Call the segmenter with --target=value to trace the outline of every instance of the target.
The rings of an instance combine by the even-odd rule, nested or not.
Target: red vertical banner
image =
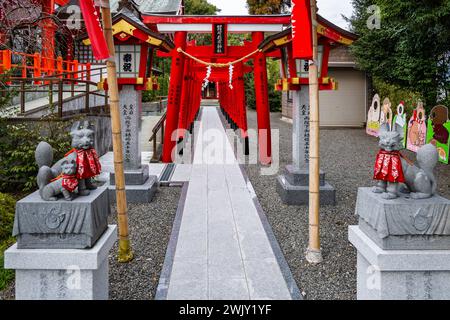
[[[101,24],[100,19],[100,15],[94,4],[94,0],[79,0],[80,8],[82,12],[83,18],[85,25],[92,47],[93,54],[96,60],[103,60],[109,58],[109,52],[106,41]]]
[[[293,59],[304,59],[311,60],[313,56],[312,31],[312,22],[310,8],[310,0],[292,0],[292,37]]]

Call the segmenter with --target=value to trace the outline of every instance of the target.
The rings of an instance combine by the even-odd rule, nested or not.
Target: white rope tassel
[[[209,83],[209,79],[211,75],[212,71],[212,67],[210,65],[208,66],[207,67],[206,76],[203,80],[202,89],[202,91],[207,88],[207,87]]]
[[[229,65],[229,87],[232,91],[233,87],[232,83],[233,71],[234,67],[233,65]]]

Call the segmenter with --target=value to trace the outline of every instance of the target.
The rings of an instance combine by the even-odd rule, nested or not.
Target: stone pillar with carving
[[[149,164],[142,164],[141,147],[141,136],[140,132],[141,128],[142,102],[142,92],[138,90],[132,85],[124,85],[120,92],[120,104],[122,133],[124,166],[125,170],[125,180],[127,197],[127,201],[131,203],[143,203],[150,202],[157,188],[157,177],[149,175]],[[115,181],[114,172],[110,173],[110,201],[115,201]]]
[[[293,103],[292,147],[292,164],[286,165],[284,175],[277,176],[277,191],[284,203],[291,205],[304,205],[309,203],[309,146],[310,142],[309,135],[309,86],[301,86],[301,90],[292,92],[293,96]],[[328,205],[335,205],[335,189],[325,181],[325,175],[321,170],[320,177],[320,198],[321,204]]]

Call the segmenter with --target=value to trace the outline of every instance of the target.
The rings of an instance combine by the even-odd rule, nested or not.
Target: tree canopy
[[[383,81],[387,84],[417,92],[421,95],[429,108],[439,102],[448,101],[450,92],[450,0],[352,0],[354,8],[353,16],[349,19],[353,30],[360,37],[352,46],[352,50],[361,68],[367,71],[374,77]]]
[[[185,10],[185,14],[190,15],[214,15],[221,11],[221,10],[214,5],[207,2],[207,0],[185,0],[184,2]]]
[[[286,8],[290,7],[291,0],[247,0],[247,5],[249,9],[249,14],[279,14],[284,12]]]

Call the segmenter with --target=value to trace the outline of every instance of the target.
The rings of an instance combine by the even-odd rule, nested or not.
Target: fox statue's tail
[[[51,146],[46,142],[41,141],[38,145],[35,151],[35,160],[38,165],[39,169],[37,177],[37,184],[42,197],[42,192],[44,187],[55,177],[53,171],[51,167],[53,160],[53,150]]]
[[[417,161],[419,168],[423,170],[426,173],[432,184],[432,194],[436,193],[437,187],[437,183],[436,178],[434,174],[434,169],[438,163],[439,157],[437,149],[434,145],[430,144],[426,144],[417,150]]]

